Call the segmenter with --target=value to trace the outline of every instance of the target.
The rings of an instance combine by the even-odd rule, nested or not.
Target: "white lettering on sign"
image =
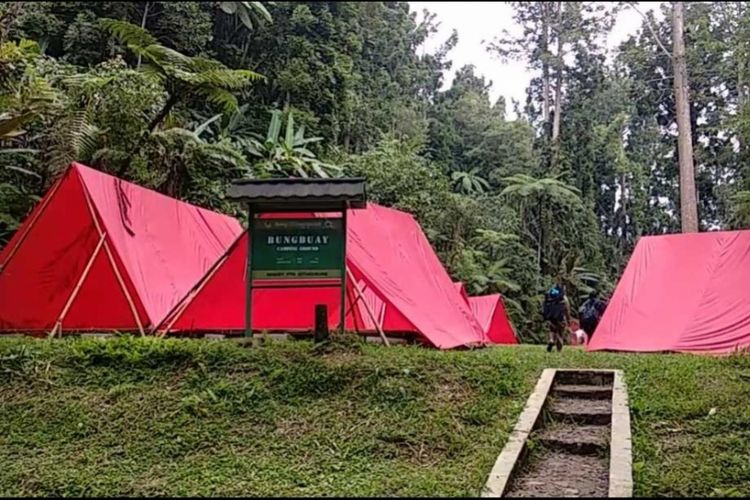
[[[269,235],[267,238],[267,245],[296,245],[300,244],[307,245],[326,245],[329,241],[329,236],[325,235]]]

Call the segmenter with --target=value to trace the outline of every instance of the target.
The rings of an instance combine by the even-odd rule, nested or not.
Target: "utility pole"
[[[676,119],[678,130],[678,152],[680,179],[680,208],[682,233],[699,232],[695,175],[688,90],[688,80],[686,62],[684,36],[684,4],[680,2],[672,2],[673,28],[673,53],[672,57],[674,72],[674,86],[676,113]]]

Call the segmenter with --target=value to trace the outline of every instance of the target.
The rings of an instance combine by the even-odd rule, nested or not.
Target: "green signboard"
[[[251,255],[252,280],[297,280],[340,279],[342,275],[344,244],[343,220],[339,218],[310,218],[306,219],[253,219]]]

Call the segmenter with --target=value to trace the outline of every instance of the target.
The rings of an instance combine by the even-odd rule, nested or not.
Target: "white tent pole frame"
[[[97,245],[85,266],[76,284],[68,298],[54,326],[49,335],[49,337],[54,337],[58,331],[59,331],[62,336],[62,322],[76,298],[93,265],[94,262],[105,242],[105,235],[102,234]]]
[[[23,243],[41,216],[45,211],[49,203],[55,195],[57,190],[62,183],[67,173],[56,182],[50,192],[48,193],[37,212],[24,229],[23,232],[16,243],[10,251],[4,262],[0,263],[0,274],[1,274]]]
[[[121,289],[125,296],[139,330],[141,336],[145,335],[144,329],[140,320],[134,301],[128,291],[110,248],[108,244],[105,242],[104,246],[108,259],[115,274]],[[105,234],[100,225],[86,186],[81,182],[86,201],[95,226],[100,235],[104,235]]]
[[[386,346],[391,346],[381,327],[375,317],[369,305],[363,296],[363,293],[349,268],[347,267],[346,271],[350,281],[351,281],[357,293],[359,298],[361,298],[369,317],[372,321],[376,328],[381,338]]]

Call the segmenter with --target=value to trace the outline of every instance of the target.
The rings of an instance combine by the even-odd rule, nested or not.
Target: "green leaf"
[[[249,14],[248,13],[247,8],[240,8],[238,12],[239,17],[241,21],[249,30],[253,30],[253,24]]]
[[[225,13],[230,14],[234,14],[237,10],[237,2],[219,2],[220,7]]]
[[[281,111],[275,109],[272,113],[272,118],[270,123],[267,137],[266,141],[276,145],[278,141],[281,125]]]
[[[9,170],[21,173],[28,176],[34,177],[38,179],[42,179],[42,176],[37,173],[30,170],[15,166],[5,166],[4,169]]]
[[[287,121],[285,140],[286,148],[290,150],[294,147],[294,127],[293,114],[290,112],[288,116]]]
[[[194,132],[196,137],[200,137],[201,134],[213,123],[219,119],[224,115],[222,114],[217,114],[204,122],[197,127]]]

